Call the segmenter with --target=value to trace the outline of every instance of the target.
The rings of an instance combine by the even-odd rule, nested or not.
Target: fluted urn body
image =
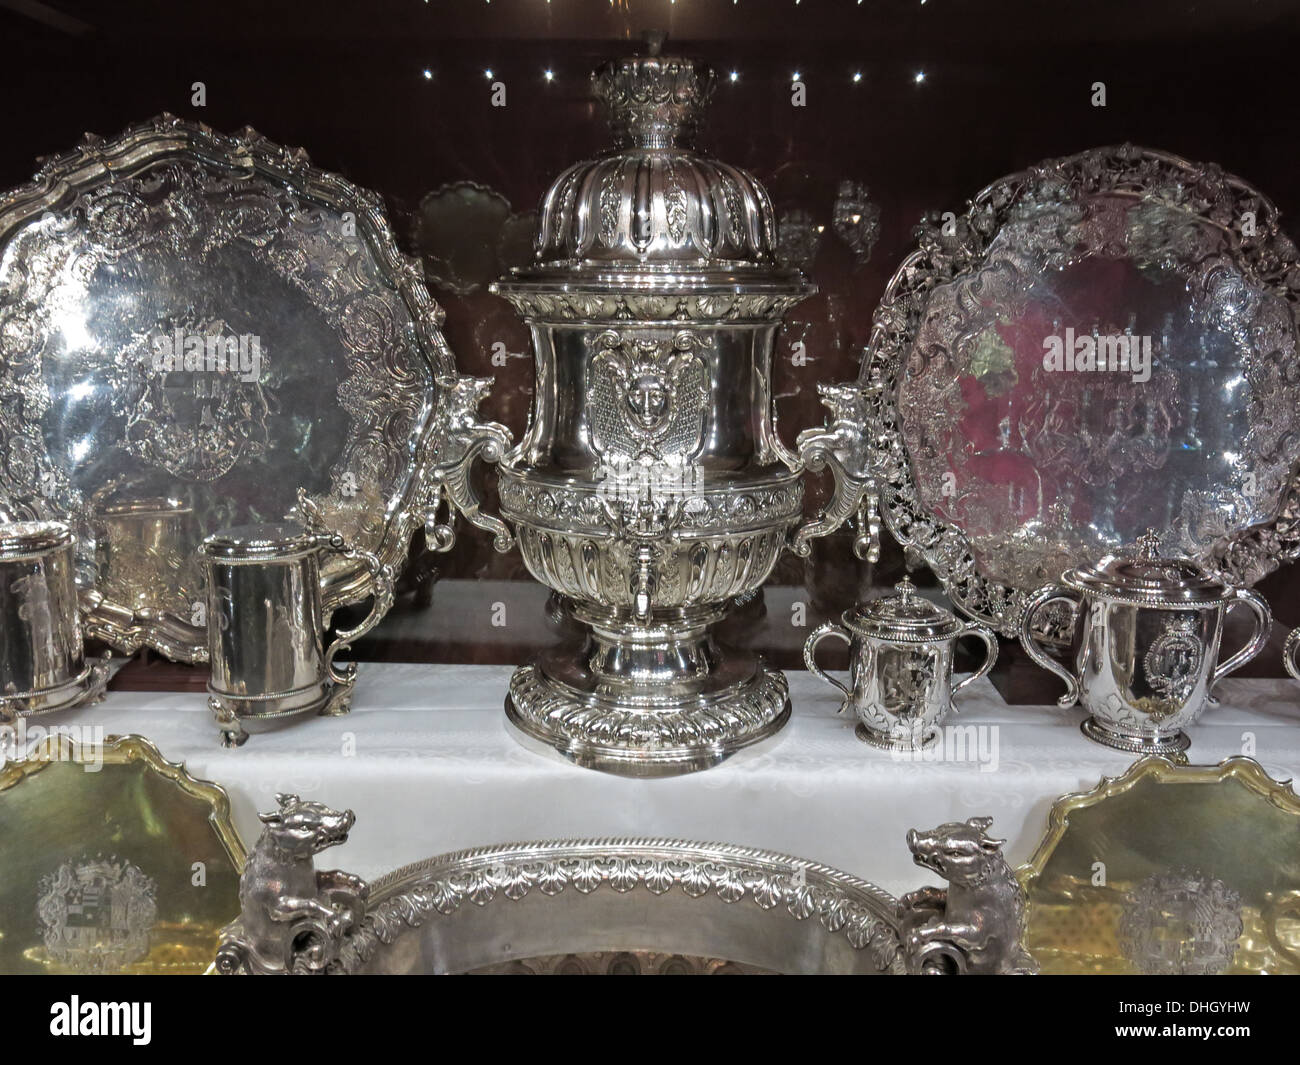
[[[765,189],[745,171],[701,156],[689,147],[699,114],[712,88],[712,72],[684,59],[654,55],[615,61],[595,73],[595,90],[608,107],[617,145],[612,151],[569,168],[556,179],[542,202],[535,265],[495,285],[530,326],[536,366],[536,395],[528,432],[500,466],[500,500],[532,575],[563,595],[588,634],[584,648],[557,648],[515,674],[506,708],[515,726],[584,765],[631,775],[664,775],[704,768],[781,728],[789,713],[785,679],[750,655],[721,649],[709,633],[734,598],[753,592],[769,576],[801,512],[801,464],[780,442],[774,431],[770,382],[775,337],[783,312],[812,291],[799,274],[776,266],[776,222]]]

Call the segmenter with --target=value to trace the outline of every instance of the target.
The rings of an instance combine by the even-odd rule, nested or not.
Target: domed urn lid
[[[778,267],[776,218],[766,189],[748,172],[693,151],[694,138],[716,81],[712,69],[687,58],[659,54],[663,35],[649,35],[649,54],[604,63],[592,76],[594,95],[605,104],[616,147],[601,156],[575,164],[558,176],[542,200],[534,266],[517,271],[498,287],[505,292],[522,285],[608,280],[670,288],[691,288],[723,279],[738,289],[779,287],[803,295],[813,291],[798,272]]]

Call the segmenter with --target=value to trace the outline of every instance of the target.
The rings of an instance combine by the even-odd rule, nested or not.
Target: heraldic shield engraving
[[[190,776],[180,764],[167,762],[154,746],[139,736],[109,737],[81,734],[79,743],[54,731],[23,759],[11,759],[18,741],[34,742],[36,726],[21,720],[15,730],[0,730],[0,755],[10,759],[0,766],[0,972],[8,974],[203,974],[212,964],[221,930],[239,911],[238,888],[246,853],[231,820],[227,795],[219,786]]]

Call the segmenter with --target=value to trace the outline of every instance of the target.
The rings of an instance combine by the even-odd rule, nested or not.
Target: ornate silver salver
[[[920,245],[894,276],[879,307],[859,382],[865,405],[867,462],[878,481],[884,520],[900,543],[920,553],[961,609],[1011,635],[1027,593],[1078,564],[1132,545],[1145,528],[1161,529],[1161,548],[1208,565],[1247,586],[1300,553],[1300,493],[1292,443],[1300,423],[1300,369],[1296,317],[1300,278],[1295,247],[1279,228],[1276,208],[1261,193],[1214,166],[1124,145],[1044,163],[995,183],[977,196],[964,216],[927,220],[918,229]]]
[[[241,914],[222,931],[214,968],[221,974],[556,972],[719,972],[954,973],[1035,972],[1037,967],[1022,947],[1025,898],[984,816],[906,835],[915,860],[948,881],[895,898],[868,882],[821,864],[747,847],[663,839],[603,839],[519,843],[462,851],[406,866],[371,883],[343,871],[316,869],[316,855],[347,840],[356,820],[353,813],[284,793],[276,795],[278,809],[260,815],[264,828],[241,874]]]
[[[32,183],[0,196],[0,511],[7,520],[58,517],[74,525],[88,633],[129,652],[145,644],[183,661],[206,657],[204,589],[194,550],[217,527],[284,519],[303,487],[336,531],[391,566],[401,562],[414,525],[428,516],[432,546],[449,546],[446,501],[475,509],[463,470],[475,456],[492,457],[506,444],[504,428],[477,425],[474,412],[487,383],[457,376],[418,265],[399,254],[378,196],[313,167],[303,152],[279,147],[249,128],[232,137],[164,115],[107,141],[89,135],[76,150],[46,162]],[[326,611],[369,595],[367,569],[339,557],[326,572]],[[506,536],[500,525],[476,516],[470,519]]]

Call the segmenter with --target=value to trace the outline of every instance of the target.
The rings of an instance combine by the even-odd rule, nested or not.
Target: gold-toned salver
[[[0,770],[0,974],[203,973],[212,962],[220,928],[239,912],[238,886],[246,852],[233,826],[227,794],[219,785],[191,777],[180,764],[167,762],[154,745],[140,736],[101,738],[92,728],[48,734],[25,759],[6,762]],[[6,756],[37,728],[21,721],[3,737]]]
[[[1300,973],[1300,800],[1288,782],[1274,780],[1255,760],[1235,756],[1215,766],[1178,766],[1163,757],[1141,759],[1119,778],[1104,778],[1089,792],[1064,796],[1054,804],[1045,836],[1028,864],[1018,871],[1029,901],[1027,946],[1046,973],[1118,973],[1179,974]]]

